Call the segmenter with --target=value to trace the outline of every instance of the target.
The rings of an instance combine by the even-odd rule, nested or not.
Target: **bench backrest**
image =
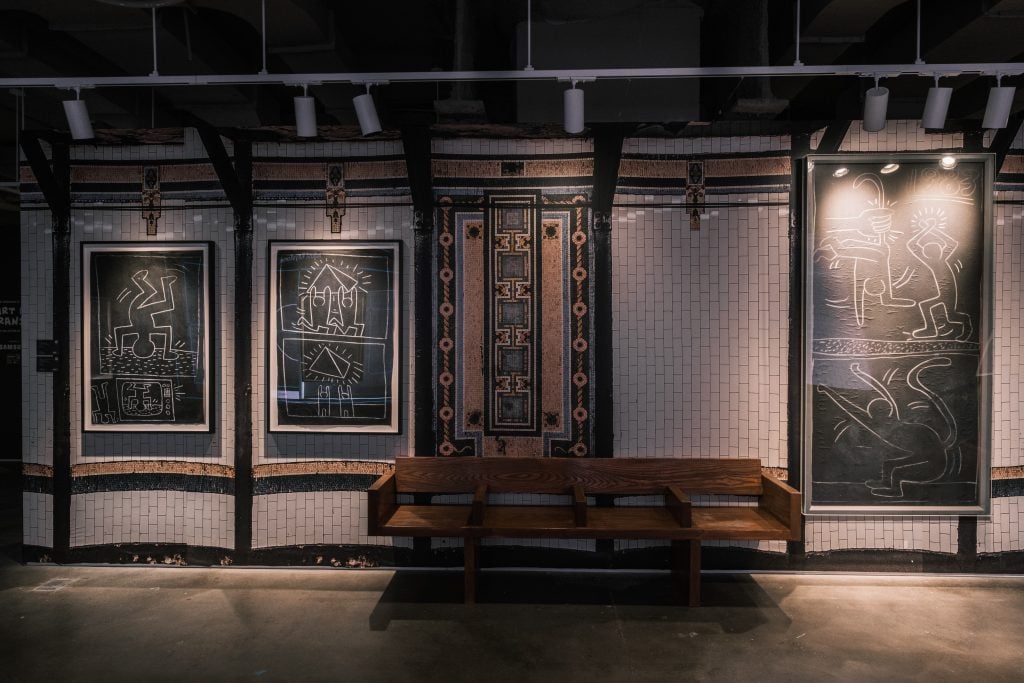
[[[709,494],[760,495],[762,490],[760,461],[756,459],[662,458],[616,458],[594,459],[483,457],[405,457],[396,459],[396,488],[399,493],[471,493],[484,483],[492,493],[541,493],[560,494],[578,484],[589,494],[642,494],[661,493],[667,485],[676,485],[688,493]]]

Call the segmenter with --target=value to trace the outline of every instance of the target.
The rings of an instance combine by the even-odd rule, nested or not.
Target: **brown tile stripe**
[[[137,183],[141,187],[143,179],[143,166],[139,165],[110,166],[104,165],[98,166],[86,165],[72,166],[71,173],[71,179],[73,183],[92,182],[110,182]]]
[[[1017,154],[1013,155],[1008,154],[1005,158],[1001,168],[998,171],[1002,173],[1013,174],[1020,174],[1024,173],[1024,155]]]
[[[81,477],[108,475],[155,474],[175,474],[201,476],[234,477],[234,468],[228,466],[196,462],[156,460],[134,460],[132,461],[100,462],[80,464],[72,466],[72,477]]]
[[[432,172],[435,177],[495,178],[501,176],[501,162],[496,160],[469,161],[465,160],[432,160]]]
[[[53,467],[49,465],[30,463],[22,463],[22,474],[25,476],[45,477],[52,478],[53,476]]]
[[[1012,466],[1008,467],[994,467],[992,470],[992,480],[1015,479],[1024,478],[1024,466]]]
[[[218,181],[218,178],[212,164],[171,164],[161,166],[160,171],[160,183],[171,182]]]
[[[524,161],[524,177],[572,177],[591,176],[594,172],[594,164],[592,159],[568,159],[565,160]]]
[[[665,178],[685,178],[687,174],[687,161],[683,159],[666,160],[636,159],[623,158],[620,162],[619,177]]]
[[[404,160],[392,160],[390,161],[356,162],[344,162],[344,175],[347,180],[379,179],[390,178],[405,178],[409,175]]]
[[[360,474],[379,475],[394,472],[394,464],[385,462],[347,461],[306,461],[300,462],[281,463],[258,465],[253,468],[253,476],[257,478],[284,476],[328,474]]]
[[[707,177],[737,177],[787,175],[791,173],[790,157],[786,156],[764,157],[718,159],[711,158],[705,160],[705,173]]]
[[[772,467],[762,467],[762,472],[773,475],[778,479],[782,481],[788,481],[788,468]]]
[[[327,176],[326,163],[265,163],[256,161],[253,165],[253,178],[259,180],[317,180],[326,184]]]

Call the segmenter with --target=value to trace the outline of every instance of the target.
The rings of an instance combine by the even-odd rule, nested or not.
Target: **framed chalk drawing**
[[[993,160],[990,154],[809,155],[807,162],[804,255],[803,471],[805,511],[811,514],[988,514],[990,503],[991,204]]]
[[[268,351],[268,424],[270,432],[344,432],[397,433],[399,429],[399,339],[401,243],[397,241],[330,241],[284,242],[269,242]]]
[[[82,243],[82,316],[83,430],[99,432],[175,431],[212,432],[211,403],[211,337],[210,316],[213,244],[180,242],[138,243]]]

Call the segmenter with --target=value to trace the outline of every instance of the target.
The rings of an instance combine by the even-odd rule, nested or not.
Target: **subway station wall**
[[[249,312],[234,311],[234,219],[197,135],[190,129],[174,144],[115,147],[73,146],[71,249],[71,548],[82,549],[174,547],[204,548],[230,562],[235,536],[234,454],[234,316],[249,314],[252,326],[252,548],[268,557],[303,547],[328,548],[325,562],[359,564],[369,555],[394,559],[389,548],[412,548],[411,541],[366,536],[366,487],[399,456],[413,453],[414,311],[417,296],[434,296],[413,289],[414,221],[401,142],[254,143],[253,306]],[[789,476],[789,334],[791,141],[788,136],[625,140],[612,219],[613,419],[615,457],[759,457],[763,466]],[[268,246],[270,241],[397,240],[402,243],[399,434],[270,433],[267,427]],[[95,433],[82,430],[80,244],[109,241],[213,243],[213,430],[209,433]],[[977,522],[976,551],[981,554],[1019,553],[1022,549],[1024,456],[1020,444],[1022,299],[1023,185],[1004,181],[995,187],[993,283],[992,515]],[[24,544],[43,554],[54,545],[52,375],[36,371],[36,340],[53,338],[51,218],[26,165],[23,171],[22,245]],[[435,196],[480,196],[491,191],[589,192],[581,178],[593,156],[592,142],[582,139],[540,140],[445,139],[433,141]],[[803,550],[808,554],[853,550],[912,551],[949,555],[962,551],[957,517],[807,517]],[[855,121],[839,148],[848,152],[963,150],[962,134],[927,135],[912,122],[895,121],[879,134],[863,133]],[[140,198],[146,168],[158,168],[161,205],[157,236],[147,236]],[[346,209],[336,233],[324,204],[332,167],[343,175]],[[737,544],[766,555],[785,556],[786,543]],[[592,543],[515,543],[593,551]],[[677,207],[699,196],[707,206],[695,214]],[[1017,164],[1024,141],[1019,133],[1008,158]],[[633,550],[657,544],[616,543],[616,550]],[[700,166],[700,183],[691,182],[694,162]],[[435,549],[459,543],[436,538]]]

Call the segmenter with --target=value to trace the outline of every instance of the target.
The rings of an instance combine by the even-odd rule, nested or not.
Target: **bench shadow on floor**
[[[468,621],[508,616],[512,612],[542,610],[547,617],[576,619],[613,608],[617,618],[641,621],[656,619],[691,623],[717,622],[724,633],[741,633],[770,622],[788,622],[789,618],[755,580],[746,574],[708,575],[703,576],[702,607],[687,608],[685,594],[669,573],[591,572],[556,572],[500,570],[481,571],[476,605],[463,604],[463,577],[461,571],[442,571],[398,570],[382,594],[369,619],[371,630],[385,631],[392,621],[425,620]]]

